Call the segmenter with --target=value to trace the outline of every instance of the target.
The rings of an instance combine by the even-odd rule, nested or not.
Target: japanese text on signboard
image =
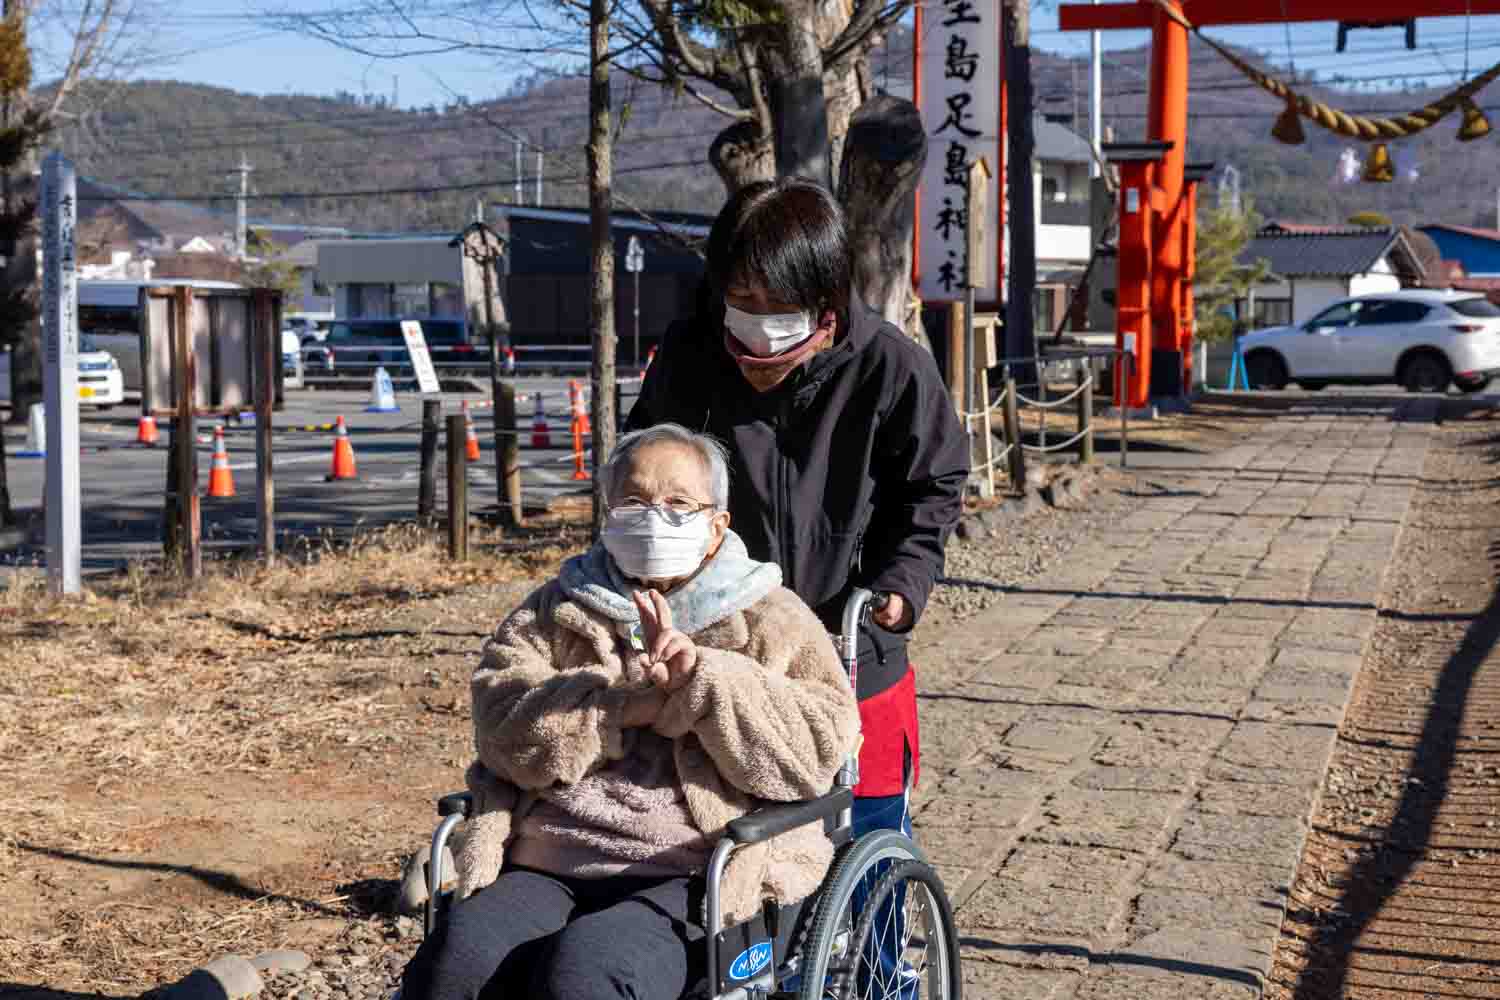
[[[919,293],[928,301],[957,300],[964,294],[967,269],[965,232],[969,166],[983,155],[992,164],[999,164],[1000,122],[1000,4],[983,0],[938,0],[925,5],[920,66],[921,88],[920,110],[930,145],[920,187],[920,250]],[[1000,198],[995,177],[990,180],[987,218],[975,222],[987,226],[985,245],[999,247],[998,219]],[[988,267],[989,285],[975,289],[978,299],[998,299],[1003,277],[998,267]]]

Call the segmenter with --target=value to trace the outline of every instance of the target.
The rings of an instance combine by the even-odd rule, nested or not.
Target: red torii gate
[[[1152,346],[1181,352],[1185,379],[1191,368],[1192,328],[1191,302],[1192,250],[1195,238],[1195,180],[1186,165],[1188,85],[1188,29],[1163,8],[1167,3],[1197,27],[1327,21],[1363,26],[1380,26],[1416,18],[1500,14],[1499,0],[1173,0],[1138,0],[1103,4],[1066,3],[1059,8],[1059,26],[1064,31],[1150,29],[1152,34],[1147,143],[1119,145],[1111,158],[1121,167],[1116,348],[1123,348],[1127,335],[1133,336],[1133,368],[1128,386],[1117,382],[1116,403],[1140,408],[1149,402]]]

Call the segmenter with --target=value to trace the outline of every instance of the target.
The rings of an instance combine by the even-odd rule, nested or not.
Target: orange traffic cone
[[[572,380],[569,384],[571,414],[574,421],[579,422],[583,433],[591,433],[591,429],[587,409],[584,403],[582,390],[577,380]]]
[[[588,480],[590,476],[585,467],[582,439],[583,433],[582,421],[576,417],[572,422],[574,469],[572,479],[576,481]]]
[[[159,438],[158,428],[154,417],[148,414],[144,414],[139,418],[138,426],[137,443],[144,446],[156,446]]]
[[[232,498],[235,492],[222,426],[216,426],[213,439],[214,447],[207,496],[214,498]]]
[[[657,347],[652,347],[649,351],[644,364],[641,369],[640,376],[644,378],[655,358],[657,351]]]
[[[466,436],[465,444],[467,461],[472,462],[480,461],[481,456],[479,442],[467,401],[464,401],[461,406],[465,420]]]
[[[336,432],[331,469],[328,480],[351,480],[357,478],[355,455],[347,433],[344,417],[340,414],[336,421]]]
[[[537,391],[534,397],[535,401],[531,445],[535,448],[551,448],[550,433],[544,409],[543,393]]]

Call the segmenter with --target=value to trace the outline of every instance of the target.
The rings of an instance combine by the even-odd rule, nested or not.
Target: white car
[[[81,338],[78,359],[79,402],[81,406],[91,406],[101,410],[107,410],[124,402],[124,381],[119,364],[109,352],[101,350],[90,335],[84,334]],[[10,400],[10,372],[11,350],[0,351],[0,400]]]
[[[1406,290],[1351,298],[1333,304],[1302,325],[1269,328],[1248,333],[1239,340],[1251,388],[1281,389],[1291,382],[1315,391],[1331,383],[1377,384],[1394,382],[1413,392],[1444,392],[1451,382],[1464,392],[1480,392],[1500,370],[1500,308],[1479,294],[1447,290]]]

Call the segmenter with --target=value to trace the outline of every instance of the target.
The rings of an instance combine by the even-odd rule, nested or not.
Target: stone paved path
[[[970,997],[1182,1000],[1259,996],[1321,779],[1370,633],[1385,573],[1427,451],[1436,404],[1350,405],[1329,399],[1269,422],[1252,440],[1191,467],[1145,473],[1157,489],[1107,537],[1080,547],[1074,559],[1036,584],[1014,592],[959,632],[918,644],[925,771],[915,809],[919,840],[939,866],[957,906]]]

